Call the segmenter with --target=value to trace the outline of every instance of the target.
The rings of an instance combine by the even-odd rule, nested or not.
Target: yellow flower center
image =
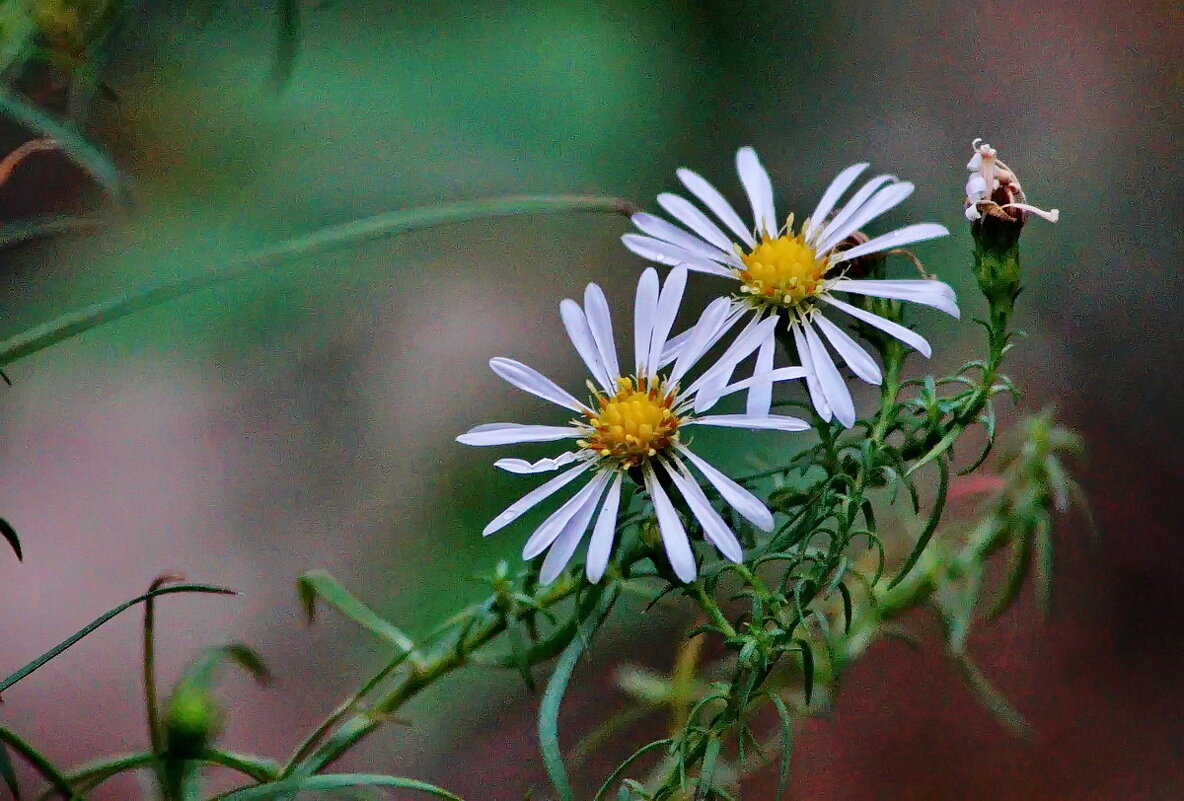
[[[755,301],[766,304],[795,305],[815,294],[822,285],[828,262],[818,259],[813,248],[806,244],[802,234],[792,235],[788,232],[775,238],[764,237],[750,253],[738,253],[746,268],[738,275],[743,284],[741,291]]]
[[[677,388],[667,388],[660,379],[647,377],[635,378],[618,378],[616,394],[610,397],[599,392],[594,392],[590,406],[595,410],[594,414],[585,413],[590,435],[578,444],[602,457],[615,460],[626,470],[671,447],[678,440],[678,427],[681,420],[672,410]]]

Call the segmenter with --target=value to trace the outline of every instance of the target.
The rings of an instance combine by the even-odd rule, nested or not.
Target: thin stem
[[[370,241],[374,241],[436,226],[480,219],[545,213],[631,213],[635,207],[624,199],[606,196],[542,195],[538,196],[511,196],[450,203],[382,214],[327,228],[265,248],[221,266],[206,269],[193,276],[149,284],[68,313],[49,322],[29,329],[0,343],[0,367],[81,333],[145,309],[159,305],[196,291],[252,275],[295,260]]]
[[[0,728],[0,741],[7,745],[20,755],[44,778],[49,782],[58,794],[67,799],[77,799],[78,797],[61,771],[45,756],[27,741],[8,729]]]
[[[359,712],[345,721],[333,735],[315,751],[298,762],[290,762],[279,774],[284,777],[297,778],[314,774],[330,765],[383,724],[406,703],[435,682],[464,665],[471,656],[506,630],[508,621],[503,617],[490,617],[472,627],[462,625],[456,637],[439,645],[429,654],[368,710]],[[582,585],[578,580],[558,581],[538,598],[538,607],[547,608],[575,594]]]

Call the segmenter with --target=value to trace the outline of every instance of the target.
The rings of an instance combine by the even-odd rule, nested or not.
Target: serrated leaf
[[[10,524],[4,519],[0,517],[0,534],[13,550],[18,560],[23,562],[23,555],[20,541],[16,532]]]
[[[316,570],[303,573],[297,580],[299,594],[309,621],[315,618],[316,602],[318,598],[352,621],[402,652],[409,653],[415,651],[415,644],[404,632],[378,615],[350,592],[327,571]]]
[[[323,791],[360,787],[387,787],[421,792],[448,801],[463,801],[458,796],[437,786],[418,780],[379,774],[328,774],[286,779],[241,789],[219,796],[220,801],[257,801],[290,795],[298,792]]]

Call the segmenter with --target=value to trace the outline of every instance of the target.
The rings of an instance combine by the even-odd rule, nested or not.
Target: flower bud
[[[972,143],[974,153],[966,166],[971,173],[966,182],[965,216],[973,223],[972,232],[975,242],[975,274],[980,287],[996,313],[1008,315],[1020,290],[1022,274],[1019,259],[1018,242],[1021,230],[1029,215],[1033,214],[1055,223],[1059,217],[1059,210],[1045,211],[1029,204],[1015,173],[997,158],[997,151],[979,138]]]
[[[166,738],[166,750],[170,758],[176,760],[192,759],[202,755],[221,730],[222,716],[208,688],[184,681],[176,686],[168,701],[164,719]]]

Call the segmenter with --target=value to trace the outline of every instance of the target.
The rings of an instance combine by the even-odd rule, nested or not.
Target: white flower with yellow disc
[[[907,199],[915,185],[881,174],[864,183],[837,212],[838,202],[869,164],[861,163],[846,168],[833,180],[810,217],[796,230],[792,213],[782,227],[777,222],[771,181],[752,147],[743,147],[736,154],[737,169],[752,209],[754,224],[747,226],[728,201],[705,179],[686,168],[676,171],[681,183],[719,220],[723,228],[687,199],[668,192],[658,196],[658,204],[684,228],[644,212],[631,217],[641,234],[627,234],[621,239],[631,251],[653,262],[686,268],[739,281],[732,297],[731,315],[753,314],[754,321],[774,317],[784,318],[804,367],[813,406],[821,418],[853,426],[856,416],[852,397],[828,350],[827,342],[857,377],[871,384],[881,384],[883,374],[873,358],[848,334],[825,315],[839,310],[891,335],[928,357],[932,351],[927,341],[912,330],[839,299],[837,293],[896,299],[933,307],[956,317],[960,315],[952,288],[940,281],[929,279],[893,280],[861,279],[847,274],[853,260],[949,234],[944,226],[932,223],[913,224],[855,244],[850,240],[864,226]],[[748,414],[761,416],[770,410],[772,385],[768,381],[755,383],[748,393]],[[770,372],[774,363],[775,341],[772,330],[759,347],[756,373]]]
[[[499,530],[580,477],[588,482],[539,525],[526,542],[522,558],[531,559],[547,551],[539,578],[546,584],[560,575],[592,525],[586,561],[586,576],[595,583],[604,575],[613,547],[623,482],[639,478],[651,500],[664,548],[674,573],[683,581],[692,581],[698,571],[690,539],[669,493],[679,493],[707,538],[726,558],[738,562],[743,558],[740,542],[710,501],[691,467],[736,511],[763,532],[773,529],[773,515],[757,497],[694,453],[682,437],[693,426],[803,431],[809,427],[805,420],[781,415],[705,414],[721,396],[753,386],[753,379],[724,386],[739,363],[759,347],[777,321],[771,318],[740,333],[722,355],[690,382],[687,377],[711,347],[738,321],[725,297],[712,302],[674,348],[669,346],[670,334],[686,285],[687,269],[675,268],[661,287],[655,270],[647,269],[638,283],[635,308],[633,370],[624,374],[620,370],[607,301],[597,284],[588,284],[582,305],[567,299],[560,306],[568,335],[591,374],[589,400],[584,403],[530,367],[505,357],[491,360],[491,368],[508,383],[576,414],[567,425],[480,424],[457,439],[464,444],[480,446],[574,440],[575,449],[537,462],[508,458],[494,463],[508,472],[528,474],[566,469],[507,508],[483,530],[486,536]],[[784,368],[756,377],[759,382],[772,382],[805,377],[801,368]]]

